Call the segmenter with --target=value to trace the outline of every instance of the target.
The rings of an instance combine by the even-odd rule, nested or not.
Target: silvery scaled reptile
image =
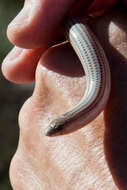
[[[83,97],[79,103],[71,110],[70,110],[62,115],[61,115],[50,123],[48,127],[46,128],[45,133],[48,136],[53,136],[58,135],[64,133],[65,130],[73,125],[75,125],[75,121],[80,120],[82,120],[81,124],[80,128],[84,126],[93,120],[104,108],[106,104],[109,97],[110,91],[110,71],[108,61],[105,54],[103,49],[98,41],[98,40],[91,30],[87,23],[78,22],[78,21],[71,19],[69,19],[66,24],[66,36],[77,55],[82,65],[85,72],[86,77],[87,85],[84,96]]]

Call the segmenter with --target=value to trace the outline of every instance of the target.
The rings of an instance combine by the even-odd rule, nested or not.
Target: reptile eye
[[[46,131],[46,135],[52,136],[59,133],[61,130],[64,135],[64,131],[65,127],[69,127],[69,124],[73,124],[78,120],[82,120],[78,123],[80,123],[80,128],[84,126],[90,122],[103,110],[105,105],[107,102],[109,96],[110,90],[110,71],[108,62],[105,54],[104,51],[96,37],[90,29],[88,25],[85,23],[80,22],[72,19],[69,19],[65,24],[65,30],[66,36],[73,48],[82,64],[84,71],[86,75],[87,83],[88,81],[87,86],[84,96],[78,105],[77,105],[71,110],[64,114],[64,117],[59,117],[52,121],[49,127]],[[75,129],[75,130],[79,129],[78,125]],[[68,126],[66,125],[68,122]]]

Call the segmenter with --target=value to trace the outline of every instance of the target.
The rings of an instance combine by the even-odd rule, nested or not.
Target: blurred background
[[[30,96],[31,96],[33,89],[33,84],[25,85],[18,85],[11,83],[5,79],[3,77],[1,71],[0,73],[0,190],[12,190],[12,188],[9,181],[9,168],[10,162],[15,152],[17,147],[19,134],[18,121],[18,114],[21,107],[25,100]],[[2,61],[6,55],[10,50],[13,47],[8,40],[6,34],[6,30],[7,26],[11,20],[15,17],[22,7],[23,5],[23,0],[0,0],[0,63],[1,65]],[[122,0],[126,2],[127,2],[127,0]]]
[[[18,124],[18,113],[22,105],[27,98],[31,95],[32,91],[32,85],[18,85],[11,83],[5,79],[2,75],[1,70],[0,72],[0,190],[12,190],[12,188],[9,181],[9,168],[10,162],[16,150],[17,146],[19,133]],[[9,23],[16,15],[20,10],[23,5],[23,0],[0,0],[0,63],[1,65],[2,61],[11,48],[13,47],[9,42],[6,36],[6,30],[7,26]]]

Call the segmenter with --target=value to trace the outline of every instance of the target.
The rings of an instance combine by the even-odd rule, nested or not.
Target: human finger
[[[45,47],[34,49],[25,49],[17,47],[14,47],[8,55],[7,55],[2,64],[2,69],[3,75],[4,75],[6,79],[10,80],[11,82],[20,83],[28,83],[34,81],[35,77],[35,72],[37,64],[42,54],[48,47],[44,46]]]
[[[92,6],[90,10],[90,11],[98,9],[104,9],[111,6],[116,0],[107,1],[106,3],[99,0],[83,0],[77,1],[73,0],[67,1],[69,0],[43,0],[45,1],[39,0],[28,0],[30,1],[25,1],[24,7],[21,11],[16,17],[10,24],[8,27],[7,33],[9,38],[12,43],[23,48],[37,48],[43,46],[43,45],[52,44],[63,34],[63,29],[62,25],[63,21],[66,17],[71,15],[72,16],[85,15],[87,11],[86,12],[87,8],[91,5]]]
[[[110,100],[107,109],[104,121],[103,113],[88,125],[72,134],[51,138],[44,136],[43,130],[49,122],[58,115],[72,108],[76,104],[78,103],[84,92],[85,84],[85,77],[74,77],[66,75],[66,69],[64,74],[58,74],[61,72],[53,72],[53,65],[59,65],[55,62],[61,63],[62,53],[61,56],[52,58],[55,52],[59,51],[59,55],[64,49],[60,50],[57,46],[52,49],[49,49],[42,57],[38,66],[36,76],[36,86],[33,95],[24,105],[20,113],[19,119],[20,127],[20,139],[19,146],[11,165],[11,181],[14,189],[23,189],[23,190],[31,188],[31,184],[36,189],[41,189],[54,190],[54,187],[61,187],[64,189],[93,189],[98,190],[98,187],[104,190],[111,189],[111,190],[126,189],[127,184],[126,175],[127,177],[126,158],[126,121],[126,96],[127,92],[126,88],[127,72],[126,62],[127,58],[126,44],[127,40],[127,36],[125,28],[125,15],[121,18],[119,13],[117,11],[113,18],[112,14],[108,17],[104,17],[97,23],[93,27],[101,42],[107,54],[110,64],[112,76],[112,88]],[[104,140],[104,131],[105,133],[105,143]]]

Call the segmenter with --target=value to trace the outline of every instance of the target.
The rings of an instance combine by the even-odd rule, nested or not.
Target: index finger
[[[65,17],[69,15],[82,15],[86,13],[86,9],[91,5],[90,11],[95,10],[96,6],[97,7],[101,8],[107,6],[105,5],[111,6],[116,0],[105,1],[97,0],[78,0],[80,1],[72,0],[30,0],[26,0],[23,8],[16,18],[15,18],[9,26],[7,32],[9,40],[14,44],[23,48],[36,48],[44,46],[42,45],[53,44],[55,40],[56,41],[62,33],[62,29],[61,24]]]
[[[60,24],[69,10],[73,5],[75,2],[75,0],[46,0],[26,0],[23,8],[21,11],[11,23],[8,27],[7,34],[10,41],[14,44],[21,47],[26,48],[36,48],[41,46],[44,44],[48,44],[57,39],[61,32]],[[87,5],[89,1],[90,0],[80,0],[80,2],[83,2],[85,8],[86,3]]]

